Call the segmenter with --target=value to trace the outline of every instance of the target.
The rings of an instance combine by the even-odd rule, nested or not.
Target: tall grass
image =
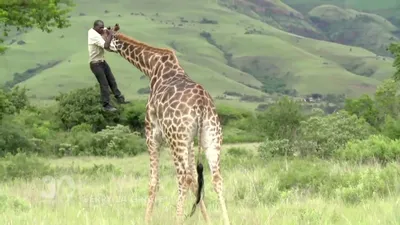
[[[293,159],[277,158],[267,161],[258,156],[257,144],[224,145],[222,162],[225,185],[224,194],[227,200],[228,210],[233,224],[396,224],[400,222],[399,211],[399,182],[400,167],[394,164],[383,167],[375,165],[340,164],[335,162],[307,159]],[[147,154],[141,154],[135,157],[121,158],[91,157],[66,157],[52,160],[38,159],[21,155],[6,158],[1,161],[2,169],[0,175],[15,179],[4,179],[0,185],[0,224],[7,224],[111,224],[143,224],[144,212],[146,205],[149,164]],[[162,151],[160,177],[160,187],[154,212],[154,224],[173,224],[177,194],[177,187],[174,168],[168,150]],[[209,169],[205,169],[205,201],[213,224],[222,224],[218,202],[212,187]],[[34,164],[38,171],[26,176],[4,172],[13,168],[22,171],[29,169]],[[186,224],[205,224],[199,211],[192,218],[187,219]],[[188,196],[185,213],[188,213],[195,196]],[[16,163],[22,160],[26,163]]]

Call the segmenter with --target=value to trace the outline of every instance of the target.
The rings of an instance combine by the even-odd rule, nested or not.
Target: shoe
[[[106,111],[113,112],[117,111],[118,110],[114,107],[110,105],[107,105],[102,108]]]
[[[117,99],[117,103],[122,104],[129,104],[130,102],[131,101],[126,101],[124,97],[125,96],[121,96],[116,98]]]

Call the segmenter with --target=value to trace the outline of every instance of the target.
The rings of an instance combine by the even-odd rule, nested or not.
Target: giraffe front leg
[[[153,209],[159,184],[159,150],[161,143],[161,132],[153,123],[152,125],[146,121],[146,142],[148,149],[150,161],[150,168],[149,189],[148,198],[145,216],[145,223],[148,224],[150,223]]]

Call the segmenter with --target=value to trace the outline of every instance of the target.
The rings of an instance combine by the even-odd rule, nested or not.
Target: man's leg
[[[104,71],[109,84],[112,91],[114,95],[119,103],[130,103],[126,101],[125,101],[124,97],[119,89],[114,76],[111,70],[111,69],[106,61],[104,62],[105,66]]]
[[[90,63],[90,68],[93,73],[98,81],[100,85],[100,89],[101,99],[104,109],[110,111],[116,111],[116,109],[115,108],[111,106],[110,102],[109,91],[109,86],[104,70],[104,63],[102,66],[102,63]]]

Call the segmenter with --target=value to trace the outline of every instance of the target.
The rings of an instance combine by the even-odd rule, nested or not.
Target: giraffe
[[[112,43],[117,49],[117,53],[128,61],[149,78],[150,93],[146,107],[145,126],[146,141],[150,160],[150,173],[148,198],[145,216],[146,225],[150,223],[154,204],[159,185],[159,151],[162,143],[165,139],[170,148],[177,175],[178,187],[178,198],[176,208],[176,224],[183,224],[183,208],[187,193],[190,189],[196,197],[196,201],[193,206],[191,216],[199,204],[204,219],[209,225],[210,221],[203,198],[201,196],[203,185],[203,166],[197,157],[197,167],[195,163],[194,138],[198,134],[199,156],[203,148],[212,176],[213,187],[218,197],[223,219],[225,225],[229,225],[230,222],[223,193],[223,179],[221,174],[220,159],[222,140],[222,130],[214,102],[211,96],[202,86],[191,79],[180,64],[173,50],[154,47],[134,39],[120,32],[120,27],[117,23],[113,28],[108,27],[107,35],[113,35]],[[197,182],[194,181],[197,176]]]

